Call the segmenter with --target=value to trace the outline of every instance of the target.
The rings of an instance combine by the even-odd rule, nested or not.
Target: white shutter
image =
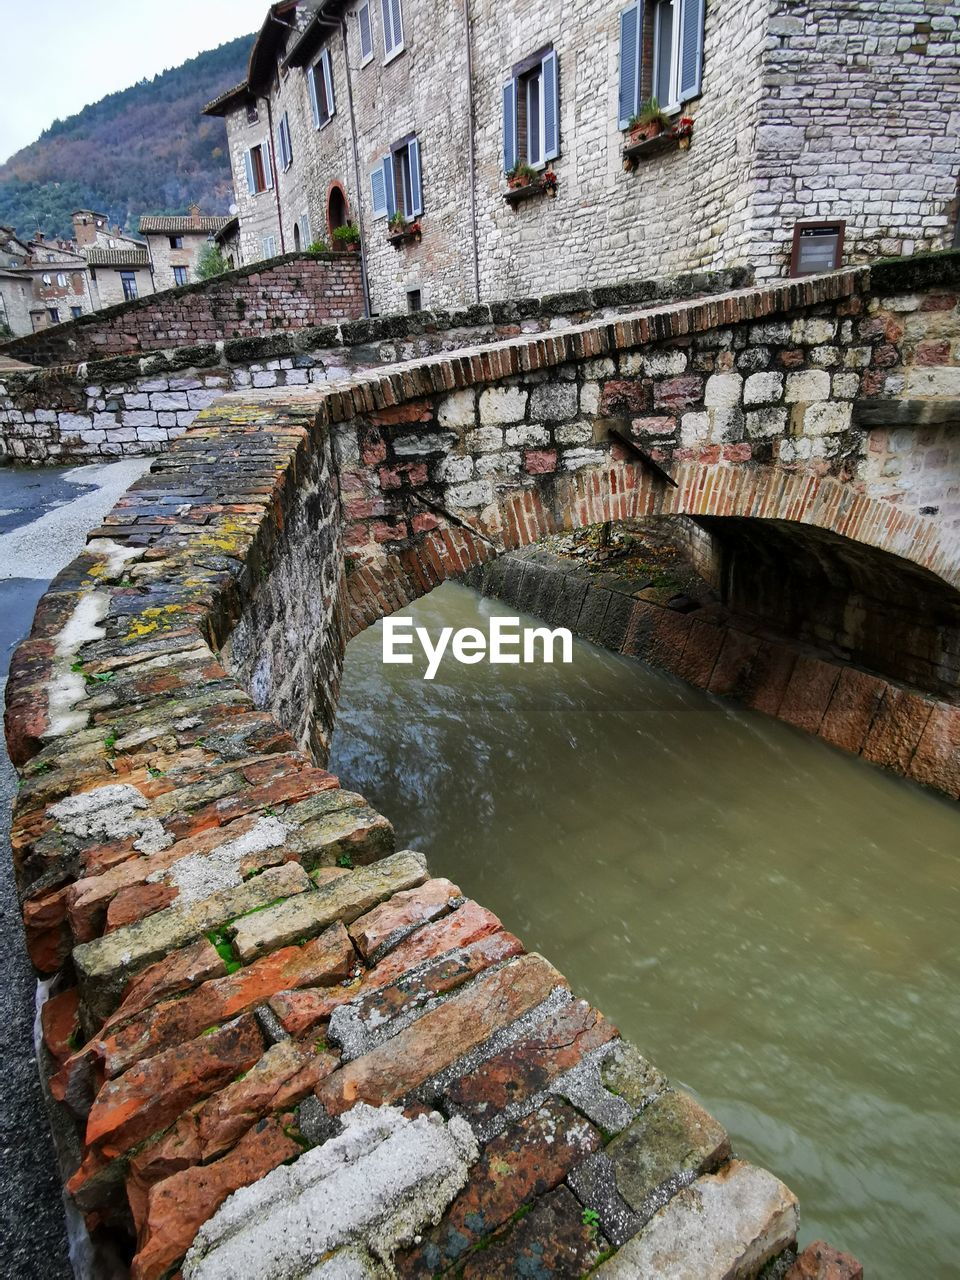
[[[315,128],[320,128],[320,119],[319,106],[317,96],[315,79],[313,67],[308,67],[306,73],[306,78]]]
[[[285,147],[283,133],[283,121],[281,117],[277,125],[276,132],[276,149],[278,156],[281,170],[286,169]]]
[[[552,51],[544,57],[542,65],[541,90],[542,98],[544,151],[543,160],[548,162],[559,156],[559,87],[558,60],[556,52]]]
[[[252,156],[252,152],[248,150],[244,152],[245,172],[248,192],[251,196],[256,194]]]
[[[387,201],[383,165],[378,165],[370,174],[372,198],[372,217],[379,218],[387,215]]]
[[[641,51],[641,40],[643,9],[642,0],[638,1],[620,13],[620,41],[618,107],[618,127],[625,130],[639,109]]]
[[[401,0],[381,0],[381,7],[384,37],[384,56],[386,61],[403,48],[403,32],[402,23]]]
[[[327,120],[336,113],[331,60],[329,49],[324,49],[320,61],[325,86],[327,105]]]
[[[408,162],[410,177],[411,199],[411,207],[408,211],[410,216],[417,217],[422,214],[423,209],[422,202],[422,185],[419,141],[414,137],[408,145]]]
[[[263,162],[266,190],[272,189],[274,184],[273,179],[270,151],[270,140],[268,136],[261,145],[261,154]]]
[[[514,168],[517,162],[517,122],[516,95],[517,89],[515,80],[511,79],[503,87],[503,127],[504,131],[503,154],[504,171],[508,173]]]
[[[679,96],[681,104],[699,95],[701,90],[704,28],[704,0],[681,0],[679,44],[680,71],[679,78]]]
[[[369,3],[364,3],[358,11],[358,25],[361,60],[361,67],[373,58],[373,44],[372,27]]]

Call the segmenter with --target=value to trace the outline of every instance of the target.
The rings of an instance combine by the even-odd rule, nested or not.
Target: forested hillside
[[[141,213],[183,213],[194,200],[207,212],[226,212],[231,200],[231,180],[223,120],[200,116],[204,104],[245,77],[252,36],[245,36],[204,53],[178,67],[105,98],[64,121],[56,121],[36,142],[18,152],[0,167],[0,224],[13,225],[20,234],[30,235],[38,226],[48,235],[68,236],[71,232],[70,214],[84,206],[108,213],[112,221],[134,231]]]

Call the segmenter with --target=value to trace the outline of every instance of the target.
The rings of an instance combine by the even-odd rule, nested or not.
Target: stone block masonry
[[[671,1250],[676,1274],[753,1276],[772,1257],[790,1263],[797,1225],[796,1200],[773,1175],[732,1160],[724,1130],[654,1068],[540,956],[528,954],[498,919],[447,881],[433,880],[420,854],[395,849],[390,825],[337,783],[294,739],[323,741],[307,722],[333,703],[344,634],[343,553],[328,426],[343,404],[330,392],[224,398],[133,487],[41,601],[30,638],[15,653],[7,690],[7,739],[21,778],[11,839],[30,953],[39,972],[55,978],[43,1015],[42,1065],[56,1119],[64,1177],[101,1256],[128,1257],[136,1280],[160,1280],[182,1266],[185,1276],[342,1274],[427,1276],[457,1268],[475,1279],[540,1270],[563,1278],[585,1274],[625,1244],[641,1257]],[[603,1184],[577,1172],[603,1152],[613,1173]],[[393,384],[387,375],[356,390],[380,406]],[[450,360],[422,365],[444,376]]]
[[[273,331],[263,322],[251,336],[200,342],[143,355],[139,353],[21,373],[7,373],[0,382],[0,450],[16,462],[40,463],[159,452],[189,426],[200,411],[225,391],[254,388],[297,387],[344,377],[358,368],[387,364],[526,333],[544,332],[596,316],[615,315],[642,304],[712,294],[750,283],[750,272],[740,269],[626,282],[594,290],[510,300],[462,310],[395,315]],[[32,358],[42,363],[43,353],[34,351]]]
[[[25,363],[45,366],[66,364],[263,334],[270,331],[301,330],[317,325],[357,319],[365,313],[359,258],[349,253],[308,254],[299,252],[115,306],[4,344],[2,354]]]

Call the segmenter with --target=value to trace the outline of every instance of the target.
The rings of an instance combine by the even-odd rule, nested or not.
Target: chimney
[[[189,212],[192,222],[195,226],[199,226],[201,217],[200,206],[194,202],[189,208]]]

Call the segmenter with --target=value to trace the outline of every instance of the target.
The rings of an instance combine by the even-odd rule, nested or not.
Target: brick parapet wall
[[[240,337],[256,336],[271,330],[300,330],[319,324],[359,318],[365,313],[359,256],[350,253],[300,254],[289,255],[124,303],[1,345],[2,354],[26,363],[47,366],[78,362]]]
[[[159,452],[191,424],[198,412],[224,392],[248,387],[301,386],[350,375],[354,370],[518,335],[539,332],[601,316],[610,316],[652,302],[711,295],[748,284],[752,277],[746,268],[626,282],[597,289],[517,299],[454,311],[381,316],[295,330],[267,332],[215,342],[205,342],[152,353],[91,360],[38,371],[7,374],[0,382],[0,444],[13,460],[37,463]]]
[[[310,728],[274,718],[300,715],[310,676],[333,698],[337,666],[323,661],[323,644],[342,645],[340,533],[326,420],[340,417],[345,391],[223,400],[136,483],[40,602],[31,635],[15,652],[7,689],[6,740],[21,777],[11,836],[30,955],[40,974],[57,977],[41,1015],[43,1072],[54,1104],[68,1194],[93,1233],[95,1248],[131,1256],[135,1280],[159,1280],[178,1266],[201,1227],[185,1276],[222,1276],[269,1244],[274,1275],[301,1275],[319,1238],[343,1265],[367,1248],[411,1277],[459,1262],[468,1277],[513,1272],[546,1253],[565,1274],[584,1274],[622,1245],[627,1267],[644,1274],[663,1231],[687,1242],[691,1267],[712,1256],[751,1275],[771,1257],[789,1257],[797,1226],[796,1201],[774,1177],[730,1157],[728,1136],[689,1096],[671,1087],[596,1010],[573,998],[563,977],[411,852],[395,853],[392,827],[295,744]],[[327,1151],[351,1176],[355,1226],[344,1228],[343,1196],[324,1211]],[[317,1190],[305,1243],[284,1189],[291,1161],[303,1196]],[[230,1192],[255,1182],[255,1201],[238,1221],[214,1216]],[[399,391],[388,376],[356,391],[369,406]],[[418,377],[455,381],[454,361],[421,364]],[[391,1233],[399,1175],[408,1189],[408,1213]],[[518,1161],[505,1183],[498,1173],[502,1160]],[[702,1221],[702,1196],[716,1204],[709,1222]],[[379,1151],[398,1133],[398,1155]],[[625,1143],[600,1150],[618,1132]]]

